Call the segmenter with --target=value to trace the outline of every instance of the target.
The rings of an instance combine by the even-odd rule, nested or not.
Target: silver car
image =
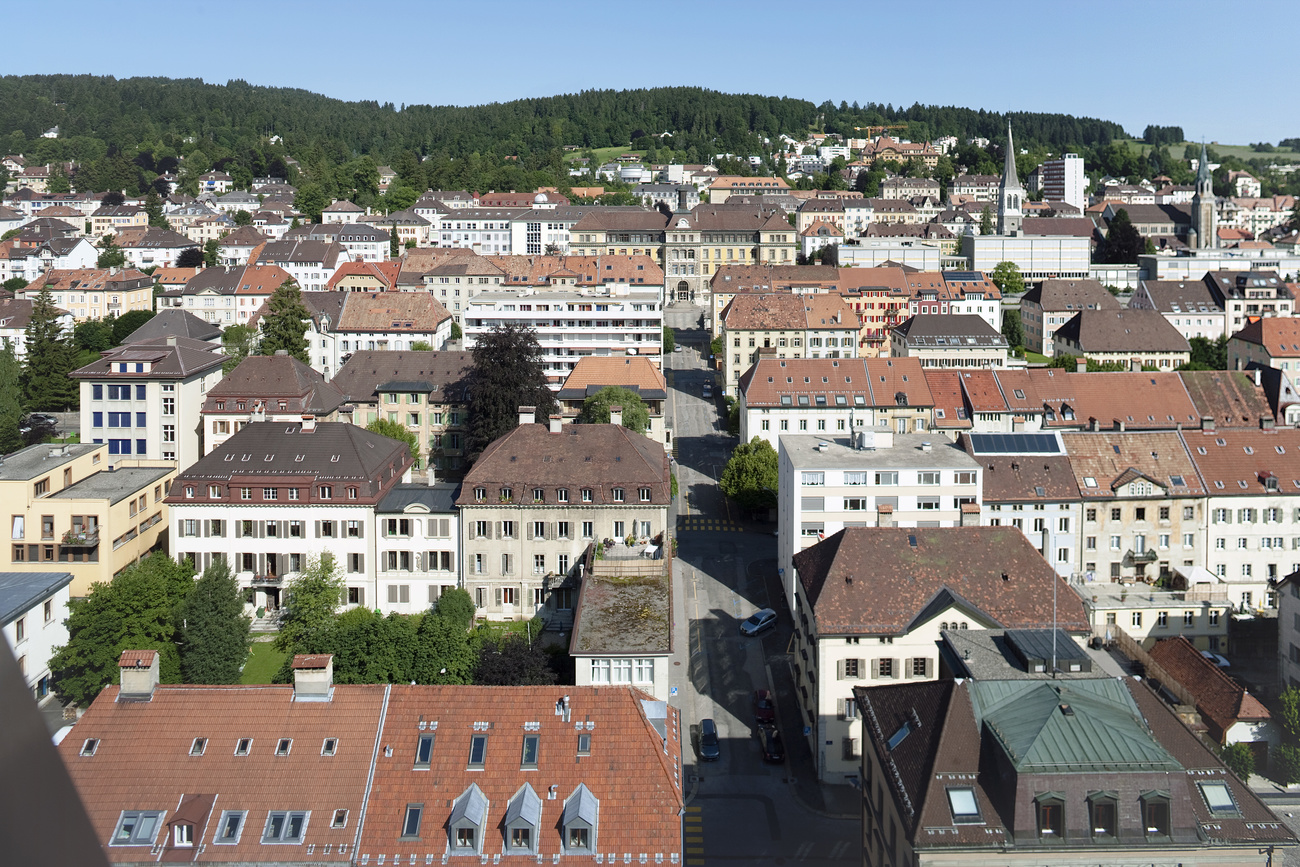
[[[742,635],[749,636],[758,635],[776,625],[777,617],[775,610],[768,608],[764,608],[756,612],[740,624],[739,630]]]

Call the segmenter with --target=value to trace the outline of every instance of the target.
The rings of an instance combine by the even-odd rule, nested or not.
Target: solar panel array
[[[973,454],[1007,454],[1011,455],[1022,454],[1065,454],[1055,434],[1045,433],[969,433]]]

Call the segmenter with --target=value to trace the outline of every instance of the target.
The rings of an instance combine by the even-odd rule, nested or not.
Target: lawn
[[[1211,142],[1207,145],[1214,150],[1220,157],[1231,155],[1244,160],[1255,158],[1269,159],[1274,157],[1279,162],[1300,162],[1300,153],[1290,150],[1276,150],[1272,153],[1263,153],[1255,151],[1247,144],[1241,145],[1230,145]],[[1177,144],[1167,145],[1169,153],[1176,158],[1181,158],[1187,145],[1191,145],[1199,150],[1200,142],[1183,142]],[[1139,139],[1126,140],[1130,148],[1135,151],[1144,149],[1149,151],[1152,147]]]
[[[282,665],[286,654],[274,649],[272,642],[253,642],[250,655],[242,673],[241,683],[247,685],[270,684],[274,675],[278,672]]]
[[[1050,363],[1052,359],[1046,356],[1026,349],[1024,354],[1027,361],[1032,364],[1046,364]]]
[[[624,153],[634,153],[643,158],[646,151],[640,150],[633,150],[625,146],[623,147],[614,147],[595,149],[593,151],[595,157],[592,164],[593,169],[607,162]],[[565,159],[571,161],[584,155],[582,151],[578,151],[567,155]]]

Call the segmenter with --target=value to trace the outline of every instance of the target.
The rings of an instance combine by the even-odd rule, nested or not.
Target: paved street
[[[715,381],[707,367],[709,335],[699,326],[703,309],[677,303],[665,315],[684,351],[669,355],[666,364],[679,486],[678,525],[679,548],[675,568],[673,687],[691,741],[684,751],[687,777],[686,864],[695,867],[708,864],[763,861],[815,865],[861,862],[856,792],[841,786],[826,790],[818,786],[793,690],[788,652],[792,627],[776,581],[774,526],[744,521],[732,512],[716,485],[735,440],[725,433],[724,402],[715,387],[712,400],[701,398],[703,383]],[[788,755],[784,765],[762,762],[750,704],[754,689],[770,688],[776,696],[780,726]],[[699,763],[695,750],[700,719],[715,719],[721,742],[721,758],[715,763]],[[773,607],[782,616],[778,628],[759,638],[742,638],[738,623],[761,607]]]

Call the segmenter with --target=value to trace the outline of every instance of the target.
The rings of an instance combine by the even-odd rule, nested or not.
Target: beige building
[[[111,580],[122,569],[166,543],[167,508],[163,503],[175,474],[174,466],[147,466],[109,455],[107,445],[86,443],[67,445],[34,445],[7,456],[0,468],[0,497],[10,504],[11,548],[11,571],[71,572],[71,596],[86,596],[94,582]]]
[[[1135,364],[1159,370],[1172,370],[1190,360],[1190,347],[1186,337],[1159,312],[1152,310],[1126,308],[1122,309],[1083,309],[1057,328],[1053,338],[1053,355],[1068,354],[1099,363],[1116,363],[1128,366]]]
[[[1200,650],[1223,652],[1228,651],[1228,630],[1233,608],[1225,593],[1211,594],[1203,592],[1162,590],[1148,585],[1108,583],[1101,579],[1090,583],[1074,584],[1073,588],[1083,600],[1093,635],[1105,641],[1117,640],[1121,631],[1148,650],[1160,639],[1184,636]]]
[[[726,393],[734,395],[741,375],[764,354],[778,358],[857,358],[859,317],[838,294],[792,295],[780,294],[737,295],[722,314],[723,359],[719,359],[724,375]]]
[[[25,294],[30,297],[43,288],[49,290],[54,304],[70,313],[76,322],[120,316],[135,310],[153,311],[152,278],[134,269],[78,269],[74,270],[49,270],[30,286]]]
[[[101,206],[90,215],[91,235],[97,239],[107,235],[115,235],[123,229],[148,226],[148,212],[140,205],[120,205],[118,206]]]
[[[587,398],[610,386],[624,387],[637,394],[646,406],[650,424],[643,434],[667,447],[671,447],[671,431],[666,427],[664,410],[667,397],[667,388],[664,376],[658,365],[648,357],[638,355],[617,357],[586,356],[580,359],[561,386],[557,395],[566,424],[573,422],[580,413]]]
[[[549,425],[535,424],[532,407],[520,409],[520,425],[487,447],[466,475],[458,501],[462,531],[463,585],[475,601],[477,616],[495,620],[528,619],[541,611],[549,619],[570,617],[578,576],[577,564],[591,545],[601,546],[602,557],[617,558],[668,542],[668,508],[670,500],[670,458],[661,445],[613,423],[605,425],[562,425],[559,415],[549,418]]]

